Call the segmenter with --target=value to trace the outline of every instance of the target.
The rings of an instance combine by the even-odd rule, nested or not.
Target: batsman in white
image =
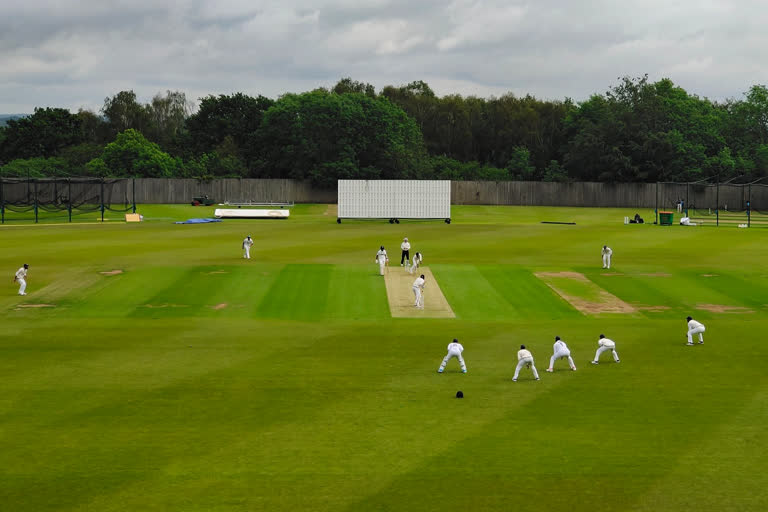
[[[18,295],[24,296],[26,293],[25,291],[27,286],[26,281],[27,272],[29,265],[25,263],[22,267],[18,269],[16,273],[15,272],[14,282],[18,282],[20,286],[18,293]]]
[[[380,270],[380,275],[384,275],[385,271],[385,267],[388,263],[388,258],[387,253],[383,245],[382,245],[377,253],[375,258],[375,262],[379,264]]]
[[[576,371],[576,367],[570,353],[570,351],[566,343],[558,336],[555,337],[555,342],[553,347],[554,351],[553,355],[550,360],[549,368],[547,368],[546,372],[554,372],[553,367],[555,360],[563,358],[567,358],[569,364],[572,371]]]
[[[703,333],[706,329],[704,325],[699,322],[695,320],[689,315],[687,318],[688,331],[687,332],[687,345],[694,345],[693,340],[693,335],[698,334],[699,336],[699,344],[703,344]]]
[[[401,266],[405,266],[407,268],[409,265],[410,255],[409,253],[411,245],[408,240],[408,238],[404,238],[401,244]]]
[[[595,357],[593,361],[590,362],[593,364],[598,364],[600,355],[604,352],[610,350],[616,363],[620,363],[619,357],[615,349],[615,342],[605,337],[604,334],[600,334],[598,342],[599,347],[596,352]]]
[[[246,259],[250,259],[250,250],[254,243],[254,242],[249,234],[243,241],[242,243],[242,247],[244,251],[243,257]]]
[[[606,245],[604,245],[601,252],[602,255],[603,269],[610,269],[612,253],[612,249]]]
[[[458,341],[458,339],[454,339],[453,342],[449,343],[447,347],[448,352],[442,361],[441,365],[437,371],[439,373],[443,373],[446,366],[449,361],[454,357],[458,359],[459,364],[461,368],[462,373],[467,373],[465,362],[462,355],[464,348]]]
[[[530,351],[526,349],[525,345],[521,345],[520,349],[517,354],[518,359],[518,363],[514,375],[513,382],[517,381],[520,370],[525,366],[531,369],[535,378],[535,380],[539,380],[539,376],[536,368],[534,364],[534,360],[532,355]]]
[[[420,252],[416,252],[412,260],[412,264],[411,266],[408,270],[411,274],[415,272],[419,267],[422,264],[423,258],[422,254]]]
[[[424,308],[424,304],[423,293],[425,286],[425,277],[423,274],[414,281],[412,288],[413,292],[415,296],[415,301],[414,306],[418,308]]]

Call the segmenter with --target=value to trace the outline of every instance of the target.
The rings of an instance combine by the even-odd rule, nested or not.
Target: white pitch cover
[[[338,217],[344,219],[364,218],[403,219],[450,219],[450,202],[451,188],[449,180],[338,180]]]

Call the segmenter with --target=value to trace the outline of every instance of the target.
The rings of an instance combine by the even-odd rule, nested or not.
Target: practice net
[[[67,220],[71,222],[73,218],[88,216],[93,218],[88,220],[104,220],[104,213],[108,211],[115,212],[135,211],[135,196],[132,178],[0,178],[0,211],[2,215],[2,222],[21,220],[33,220],[37,222],[44,220],[58,221]]]

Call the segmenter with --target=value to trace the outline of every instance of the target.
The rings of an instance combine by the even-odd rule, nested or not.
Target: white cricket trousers
[[[617,363],[619,361],[619,357],[617,353],[613,347],[608,347],[602,346],[597,349],[595,356],[594,361],[599,361],[599,358],[602,353],[607,351],[611,351],[614,359]]]
[[[244,247],[244,256],[242,256],[246,259],[250,259],[250,247],[246,247],[248,246]]]
[[[27,286],[25,279],[19,279],[17,280],[20,285],[19,291],[18,294],[21,295],[25,295],[26,286]]]
[[[421,289],[417,286],[413,286],[413,292],[415,296],[415,302],[414,306],[420,307],[424,306],[423,302],[423,298]]]
[[[701,326],[703,327],[699,327],[689,330],[687,333],[687,337],[688,343],[693,343],[692,339],[693,335],[698,334],[699,336],[699,341],[703,343],[703,337],[702,333],[705,332],[705,327]]]
[[[517,380],[520,371],[526,364],[531,363],[531,369],[536,380],[540,378],[534,364],[534,359],[531,357],[527,357],[520,360],[517,365],[514,375],[513,380]]]
[[[549,368],[553,368],[554,363],[557,359],[566,358],[568,361],[571,368],[575,368],[575,364],[570,354],[570,351],[559,351],[551,357],[550,362]]]
[[[385,273],[385,268],[386,260],[383,258],[379,258],[380,274],[381,275],[383,276]]]
[[[418,263],[414,261],[410,267],[408,269],[409,273],[413,274],[415,270],[419,267],[419,265]]]
[[[607,254],[605,254],[602,256],[603,264],[603,268],[605,268],[610,269],[611,259],[611,255]]]
[[[449,361],[453,358],[457,358],[462,371],[465,372],[467,371],[464,359],[463,358],[461,352],[455,351],[450,351],[444,358],[440,366],[438,371],[441,372],[444,370]]]

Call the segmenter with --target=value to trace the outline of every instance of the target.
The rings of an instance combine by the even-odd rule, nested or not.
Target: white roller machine
[[[239,209],[215,209],[214,216],[217,218],[289,218],[290,211],[286,209]]]

